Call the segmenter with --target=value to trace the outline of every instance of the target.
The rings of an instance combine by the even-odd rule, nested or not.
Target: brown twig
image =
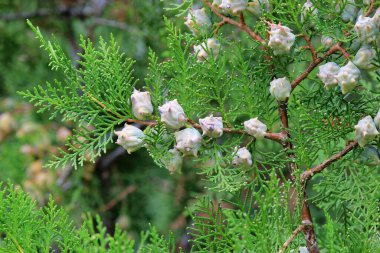
[[[280,119],[282,127],[281,133],[286,137],[286,141],[283,141],[282,144],[285,150],[286,148],[287,152],[289,152],[288,156],[290,160],[294,160],[294,154],[292,154],[293,145],[290,138],[289,127],[289,122],[287,109],[288,109],[287,105],[287,101],[283,101],[285,102],[279,102],[279,109]],[[296,168],[296,164],[292,161],[290,161],[289,164],[292,174],[295,172]]]
[[[203,0],[204,4],[208,6],[214,14],[221,18],[224,22],[232,25],[244,31],[251,37],[255,40],[259,42],[264,45],[266,44],[265,40],[262,38],[252,30],[241,20],[242,16],[241,14],[240,18],[240,22],[238,22],[228,17],[227,17],[220,13],[218,11],[211,3],[206,0]],[[244,22],[244,18],[243,16],[243,20]]]
[[[296,79],[292,81],[291,85],[293,90],[305,79],[306,79],[311,72],[322,62],[329,56],[336,52],[341,50],[341,43],[339,42],[330,48],[323,56],[312,61],[312,63],[308,66],[304,72],[299,75]]]
[[[349,144],[340,152],[334,155],[315,167],[306,171],[301,174],[301,182],[304,183],[308,181],[312,176],[321,172],[331,164],[336,161],[337,161],[346,155],[352,150],[359,145],[357,141],[354,141]]]
[[[122,191],[113,199],[104,205],[99,208],[99,211],[102,212],[112,209],[116,204],[127,197],[130,193],[134,192],[137,188],[135,185],[129,185]]]
[[[350,59],[350,55],[349,54],[346,50],[345,48],[340,45],[339,44],[338,49],[344,56],[348,61]]]
[[[308,248],[309,253],[319,253],[319,248],[318,250],[316,235],[314,230],[312,218],[309,206],[308,207],[307,198],[306,187],[303,188],[304,197],[302,203],[301,218],[302,216],[302,224],[306,226],[303,230],[304,235],[305,235],[306,244],[307,250]]]
[[[366,13],[365,12],[364,17],[366,17],[370,15],[374,9],[376,1],[377,0],[371,0],[370,6]]]
[[[297,235],[298,234],[304,230],[306,226],[305,224],[302,224],[300,225],[294,230],[290,236],[283,245],[282,249],[279,250],[278,253],[284,253],[288,246],[290,245],[293,240]]]
[[[313,61],[316,61],[317,59],[317,54],[315,48],[312,44],[309,38],[306,34],[303,34],[302,36],[306,42],[311,53]]]
[[[275,133],[267,132],[264,137],[264,138],[275,141],[279,143],[282,143],[286,138],[285,134],[279,133]],[[152,120],[147,121],[132,119],[126,119],[125,122],[128,123],[136,123],[141,125],[152,126],[150,127],[157,125],[157,121],[150,121]],[[244,130],[227,128],[223,128],[223,132],[226,133],[233,134],[237,134],[242,135],[247,133]],[[192,120],[188,118],[187,122],[193,127],[197,129],[201,129],[201,126]]]
[[[219,22],[216,29],[215,30],[213,34],[217,34],[222,27],[226,24],[228,24],[226,22],[222,20],[222,21]]]

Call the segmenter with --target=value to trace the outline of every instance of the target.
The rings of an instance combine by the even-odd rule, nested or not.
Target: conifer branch
[[[342,50],[341,43],[341,41],[330,48],[323,56],[312,61],[312,63],[308,66],[304,72],[299,75],[296,79],[291,82],[292,90],[294,90],[303,80],[307,78],[310,73],[321,63],[329,56],[333,54],[338,51],[340,51]]]
[[[218,11],[211,3],[206,0],[201,0],[205,3],[204,4],[208,6],[214,14],[221,18],[224,22],[232,25],[244,31],[251,37],[256,41],[257,41],[264,45],[266,44],[265,40],[262,38],[257,34],[250,28],[248,27],[244,21],[244,17],[240,16],[240,22],[238,22],[228,17],[227,17],[220,13]]]
[[[283,245],[282,249],[279,250],[278,253],[284,253],[287,248],[292,242],[295,237],[306,228],[306,224],[300,224],[292,233],[290,236]]]
[[[308,207],[307,198],[306,187],[303,188],[304,197],[302,203],[301,218],[302,216],[302,224],[305,225],[303,232],[305,236],[306,244],[307,250],[308,248],[309,253],[319,253],[319,251],[317,243],[316,234],[314,230],[312,218],[309,206]]]
[[[136,191],[137,187],[134,185],[129,185],[122,191],[113,199],[104,205],[100,207],[98,211],[102,212],[107,211],[111,209],[119,202],[127,197],[127,196],[135,191]]]
[[[311,169],[306,171],[301,174],[301,182],[303,183],[307,182],[310,178],[317,174],[321,172],[331,164],[337,161],[346,155],[352,150],[358,146],[358,141],[354,141],[349,144],[340,152],[334,155],[323,162],[317,166]]]
[[[306,34],[303,34],[302,36],[306,42],[311,53],[313,61],[316,61],[317,59],[317,54],[315,48],[312,44],[309,38]]]
[[[264,137],[264,138],[275,141],[279,143],[281,143],[286,139],[286,135],[282,133],[273,133],[267,132]],[[158,124],[158,122],[156,121],[148,120],[148,121],[132,119],[126,119],[125,122],[128,123],[136,123],[138,124],[152,127]],[[247,134],[244,130],[227,128],[223,128],[223,132],[225,133],[242,135]],[[201,126],[190,119],[188,119],[188,123],[193,127],[197,129],[201,129]]]
[[[24,250],[23,249],[17,241],[13,235],[12,236],[9,232],[5,234],[7,235],[7,237],[11,239],[11,240],[15,245],[19,253],[24,253]]]
[[[371,2],[369,8],[365,14],[364,13],[364,17],[366,17],[370,15],[374,9],[376,1],[377,0],[371,0]]]

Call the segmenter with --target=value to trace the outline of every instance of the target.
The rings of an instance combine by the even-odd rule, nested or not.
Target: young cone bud
[[[250,167],[252,164],[252,156],[251,154],[246,147],[244,147],[237,150],[235,155],[233,158],[232,165],[238,167]]]
[[[234,15],[235,15],[248,8],[248,1],[246,0],[222,0],[222,4],[218,6],[220,7],[219,8],[223,9],[228,12]]]
[[[380,108],[377,114],[374,119],[374,122],[378,130],[380,131]]]
[[[338,83],[341,88],[343,94],[345,94],[353,90],[356,86],[359,80],[360,76],[360,70],[350,61],[343,67],[342,67],[336,76]]]
[[[366,145],[368,146],[365,146],[359,157],[355,162],[365,165],[370,166],[376,166],[380,165],[380,155],[379,151],[376,146],[370,145]]]
[[[376,40],[379,28],[377,26],[374,19],[367,17],[359,16],[354,27],[355,30],[360,41],[364,43],[370,44],[372,42]]]
[[[253,0],[253,1],[248,3],[248,8],[246,9],[254,15],[254,16],[259,17],[261,16],[263,12],[269,12],[270,8],[270,5],[268,0]]]
[[[295,41],[295,36],[288,27],[274,24],[271,24],[270,38],[268,44],[268,46],[272,48],[275,55],[287,54],[290,50]]]
[[[245,130],[248,134],[253,136],[257,139],[261,139],[264,138],[265,135],[267,130],[267,126],[265,124],[258,120],[257,116],[256,118],[254,118],[244,122],[244,126]]]
[[[324,35],[322,35],[321,38],[321,44],[322,44],[324,48],[331,48],[329,47],[333,46],[334,42],[334,39],[328,36]]]
[[[325,87],[327,90],[332,88],[336,86],[338,83],[337,78],[336,80],[336,75],[339,73],[340,69],[339,65],[333,62],[329,62],[325,64],[320,66],[319,68],[319,72],[317,75],[325,85]]]
[[[353,62],[357,67],[361,69],[365,69],[369,70],[375,68],[375,64],[374,66],[372,63],[375,59],[376,55],[376,51],[372,48],[369,46],[365,45],[361,47],[356,54],[354,59]]]
[[[222,118],[220,117],[213,117],[211,114],[211,116],[203,118],[204,119],[199,119],[199,123],[203,131],[203,135],[206,135],[212,138],[217,138],[223,135],[223,125]]]
[[[182,107],[179,105],[176,99],[173,100],[168,102],[158,108],[161,116],[161,121],[165,124],[167,128],[174,130],[176,130],[183,126],[186,120],[185,114]]]
[[[309,0],[307,0],[305,4],[303,6],[301,12],[301,22],[304,23],[308,17],[315,16],[318,14],[318,10],[314,7],[313,3]]]
[[[376,138],[376,137],[379,133],[376,128],[375,124],[371,116],[366,116],[358,122],[358,123],[355,127],[356,140],[358,141],[359,146],[363,147],[374,139]]]
[[[207,14],[206,9],[202,8],[203,9],[194,10],[190,10],[187,17],[185,18],[187,22],[183,23],[193,32],[193,34],[197,35],[203,32],[208,32],[206,31],[210,28],[212,24],[210,19],[208,15]]]
[[[191,155],[196,157],[199,149],[201,145],[202,138],[201,134],[195,129],[193,128],[186,128],[186,129],[179,131],[175,133],[176,140],[176,144],[175,148],[182,152],[183,156]]]
[[[272,96],[273,96],[279,101],[284,101],[290,96],[291,90],[291,85],[287,78],[285,77],[281,78],[275,79],[272,81],[271,81],[269,90]]]
[[[131,125],[125,124],[124,128],[120,131],[115,131],[115,133],[118,137],[116,144],[118,144],[124,148],[125,149],[126,149],[129,154],[141,148],[144,144],[144,140],[143,140],[145,136],[143,132],[138,128]]]
[[[217,56],[219,52],[220,46],[219,42],[215,39],[212,38],[207,40],[207,43],[203,43],[200,45],[198,45],[194,46],[194,51],[197,56],[198,61],[203,61],[208,58],[210,54],[214,56],[215,57]]]
[[[358,8],[356,8],[355,4],[355,0],[348,0],[346,1],[338,1],[338,3],[336,6],[336,12],[342,13],[341,14],[341,16],[344,22],[349,22],[349,21],[353,22],[357,16]],[[344,7],[343,11],[341,12],[341,11],[342,7]]]
[[[378,28],[379,30],[380,28],[380,7],[378,8],[377,9],[372,18],[374,22]]]
[[[169,169],[170,174],[172,174],[178,170],[180,170],[182,167],[183,162],[183,158],[180,152],[176,149],[170,149],[169,152],[170,153],[170,157],[166,164],[168,171]]]
[[[132,106],[132,110],[135,117],[140,120],[144,120],[150,115],[153,113],[153,108],[149,92],[141,92],[137,90],[134,90],[133,94],[131,96]]]

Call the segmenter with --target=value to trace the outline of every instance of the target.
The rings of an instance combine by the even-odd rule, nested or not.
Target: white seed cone
[[[182,130],[175,133],[176,140],[176,144],[175,148],[182,152],[183,156],[193,156],[197,157],[197,154],[200,147],[201,146],[202,138],[201,134],[195,129],[193,128],[187,128]]]
[[[254,136],[257,139],[263,139],[267,131],[267,127],[265,124],[258,120],[257,116],[256,118],[254,118],[244,122],[244,127],[246,132],[250,135]]]
[[[186,121],[186,117],[183,108],[179,105],[177,100],[175,99],[173,100],[168,102],[158,108],[161,116],[161,120],[165,125],[168,129],[176,130],[183,126]]]
[[[118,137],[116,144],[120,145],[121,146],[125,149],[127,150],[128,154],[129,154],[141,148],[144,144],[144,138],[145,136],[143,132],[138,128],[131,125],[125,124],[124,128],[120,131],[115,131],[115,133]]]
[[[355,138],[358,142],[359,146],[363,147],[364,146],[376,138],[376,137],[379,133],[373,120],[371,116],[366,116],[358,122],[358,123],[355,127],[355,132],[356,136]]]
[[[246,147],[244,147],[237,150],[235,155],[233,158],[232,165],[238,167],[248,167],[252,166],[252,156],[251,154]]]
[[[132,107],[132,111],[135,117],[140,120],[144,120],[150,115],[153,113],[153,105],[152,105],[150,96],[149,92],[141,92],[135,89],[131,96]]]

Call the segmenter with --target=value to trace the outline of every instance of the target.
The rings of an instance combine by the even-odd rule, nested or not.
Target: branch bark
[[[240,22],[238,22],[231,18],[227,17],[220,13],[218,11],[211,3],[206,0],[203,0],[204,4],[208,6],[214,14],[221,18],[225,24],[226,23],[227,23],[232,25],[244,31],[251,37],[256,41],[257,41],[264,45],[266,44],[265,40],[248,27],[244,21],[244,17],[242,13],[240,16]]]
[[[303,73],[302,73],[291,83],[292,89],[293,90],[305,79],[306,79],[311,72],[321,63],[329,56],[338,51],[341,51],[342,47],[340,42],[330,48],[323,56],[312,61],[312,62],[306,69]]]
[[[267,132],[264,137],[264,138],[275,141],[279,143],[282,143],[284,139],[286,139],[285,135],[281,133],[273,133]],[[157,125],[157,121],[147,121],[132,119],[126,119],[125,122],[128,123],[136,123],[142,125],[149,126],[153,127],[153,126]],[[223,128],[223,132],[225,133],[234,134],[238,134],[240,135],[247,134],[244,130],[227,128]],[[190,119],[188,119],[188,123],[193,127],[197,129],[201,129],[201,126]]]
[[[301,176],[301,181],[302,183],[306,183],[310,178],[319,173],[320,173],[331,164],[336,161],[337,161],[346,155],[352,150],[359,145],[357,141],[354,141],[349,144],[340,152],[334,155],[315,167],[302,173]]]
[[[278,253],[284,253],[287,248],[291,243],[293,240],[297,235],[298,234],[304,230],[306,226],[305,224],[302,224],[300,225],[294,230],[290,236],[286,241],[283,246],[282,249],[279,250]]]

